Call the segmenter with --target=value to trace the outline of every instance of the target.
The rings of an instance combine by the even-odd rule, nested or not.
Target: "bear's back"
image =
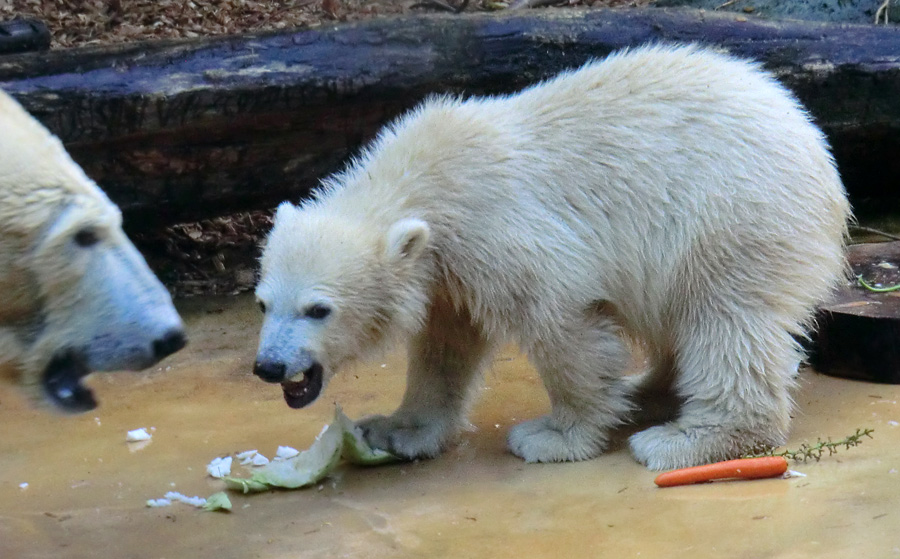
[[[842,247],[850,208],[823,135],[812,123],[793,95],[756,64],[697,47],[653,47],[619,53],[506,97],[465,101],[459,109],[468,119],[481,117],[506,133],[507,158],[484,170],[465,207],[472,219],[455,215],[456,223],[477,224],[477,231],[454,234],[463,241],[472,237],[459,259],[467,258],[473,247],[501,246],[481,283],[502,281],[503,270],[510,271],[509,285],[518,287],[519,299],[527,298],[520,277],[544,286],[544,292],[569,300],[607,299],[618,303],[633,324],[663,324],[672,301],[698,296],[696,285],[712,285],[726,297],[765,297],[773,289],[791,295],[778,303],[796,317],[826,295],[843,268]],[[804,294],[786,284],[806,285]],[[516,260],[523,254],[531,255],[527,264]],[[558,278],[551,270],[566,270]]]

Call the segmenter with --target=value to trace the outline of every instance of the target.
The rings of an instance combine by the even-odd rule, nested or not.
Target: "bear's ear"
[[[391,261],[398,262],[402,260],[413,260],[417,258],[425,251],[430,235],[430,229],[427,223],[420,219],[414,218],[405,218],[394,223],[388,231],[386,248],[387,256]]]

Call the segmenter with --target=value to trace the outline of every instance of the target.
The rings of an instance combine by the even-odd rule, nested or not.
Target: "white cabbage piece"
[[[227,488],[245,493],[266,491],[273,488],[296,489],[314,485],[330,474],[337,466],[342,457],[353,464],[362,465],[375,465],[398,461],[397,457],[385,451],[371,448],[363,438],[361,430],[337,406],[334,421],[323,429],[310,448],[290,458],[275,460],[254,470],[250,478],[224,477]],[[252,459],[251,451],[246,451],[244,459]],[[279,447],[278,457],[284,454],[283,447]]]
[[[278,446],[275,457],[274,456],[273,460],[286,460],[296,456],[301,452],[296,449],[292,447],[288,446]]]
[[[213,459],[207,466],[207,472],[211,477],[218,478],[222,478],[231,474],[232,458],[233,457],[227,456],[225,457],[218,457]]]
[[[163,498],[158,499],[150,499],[146,501],[146,506],[152,508],[166,507],[172,505],[171,500]]]
[[[223,511],[230,512],[232,509],[232,503],[225,492],[217,492],[207,498],[205,504],[201,507],[206,511]]]
[[[337,405],[334,424],[338,424],[342,432],[344,443],[342,453],[343,458],[356,465],[373,466],[398,461],[397,457],[389,452],[379,449],[372,448],[365,440],[361,429],[342,412],[341,408]]]
[[[150,440],[152,436],[147,430],[146,428],[140,428],[134,430],[128,431],[126,437],[126,442],[137,442]]]
[[[164,498],[171,501],[176,501],[196,507],[203,507],[206,503],[206,499],[202,498],[198,496],[190,497],[175,491],[165,493]]]

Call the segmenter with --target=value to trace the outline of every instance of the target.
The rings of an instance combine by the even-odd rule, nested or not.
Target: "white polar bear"
[[[400,408],[391,416],[362,421],[369,442],[408,458],[436,456],[464,423],[473,384],[501,343],[517,342],[539,370],[553,406],[549,415],[513,427],[507,439],[512,452],[530,462],[584,460],[604,452],[612,430],[633,419],[634,409],[652,394],[672,390],[681,406],[671,421],[634,434],[629,442],[636,459],[654,469],[680,467],[733,457],[758,446],[783,444],[789,426],[790,390],[801,354],[795,337],[802,336],[816,304],[827,298],[844,271],[843,250],[850,208],[824,138],[792,95],[755,64],[694,46],[657,46],[622,52],[509,96],[467,99],[433,98],[388,127],[344,172],[326,180],[314,199],[297,208],[283,203],[265,247],[257,295],[266,313],[254,372],[268,382],[282,382],[287,403],[298,408],[314,400],[336,369],[399,338],[409,339],[408,386]],[[629,358],[627,338],[639,340],[653,367],[642,377],[622,377]]]
[[[183,326],[170,297],[121,230],[121,212],[68,156],[61,143],[7,94],[0,92],[0,301],[0,364],[33,394],[45,396],[60,409],[73,412],[90,410],[96,406],[92,393],[80,381],[93,370],[143,369],[185,345]]]

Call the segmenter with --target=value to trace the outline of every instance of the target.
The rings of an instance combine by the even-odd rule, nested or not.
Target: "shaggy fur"
[[[681,405],[670,422],[636,433],[629,441],[635,457],[652,469],[674,468],[734,457],[755,446],[783,444],[789,427],[790,390],[802,355],[794,337],[803,336],[816,304],[827,298],[844,270],[843,248],[850,208],[824,138],[792,95],[755,64],[701,48],[656,46],[618,53],[512,95],[493,98],[433,98],[388,127],[346,171],[327,180],[315,199],[298,208],[283,204],[265,250],[258,294],[268,309],[260,350],[286,364],[286,379],[303,377],[295,356],[303,352],[303,363],[320,362],[326,379],[343,364],[399,338],[409,340],[408,388],[400,407],[391,417],[375,417],[362,422],[370,443],[407,457],[429,457],[441,451],[464,423],[472,386],[502,342],[517,342],[538,369],[552,402],[551,414],[513,427],[507,441],[512,452],[530,462],[581,460],[603,453],[613,429],[630,420],[638,404],[653,394],[673,391]],[[630,355],[624,338],[639,339],[653,366],[641,377],[622,377]],[[335,310],[323,320],[303,318],[302,308],[323,299]]]
[[[18,380],[32,393],[41,395],[51,361],[57,360],[55,367],[66,368],[64,385],[54,384],[64,396],[79,388],[77,380],[90,370],[146,367],[159,357],[151,344],[165,337],[181,335],[182,325],[169,296],[121,230],[121,213],[64,151],[62,144],[6,94],[0,91],[0,295],[0,362],[12,367]],[[88,405],[86,400],[72,404]]]

